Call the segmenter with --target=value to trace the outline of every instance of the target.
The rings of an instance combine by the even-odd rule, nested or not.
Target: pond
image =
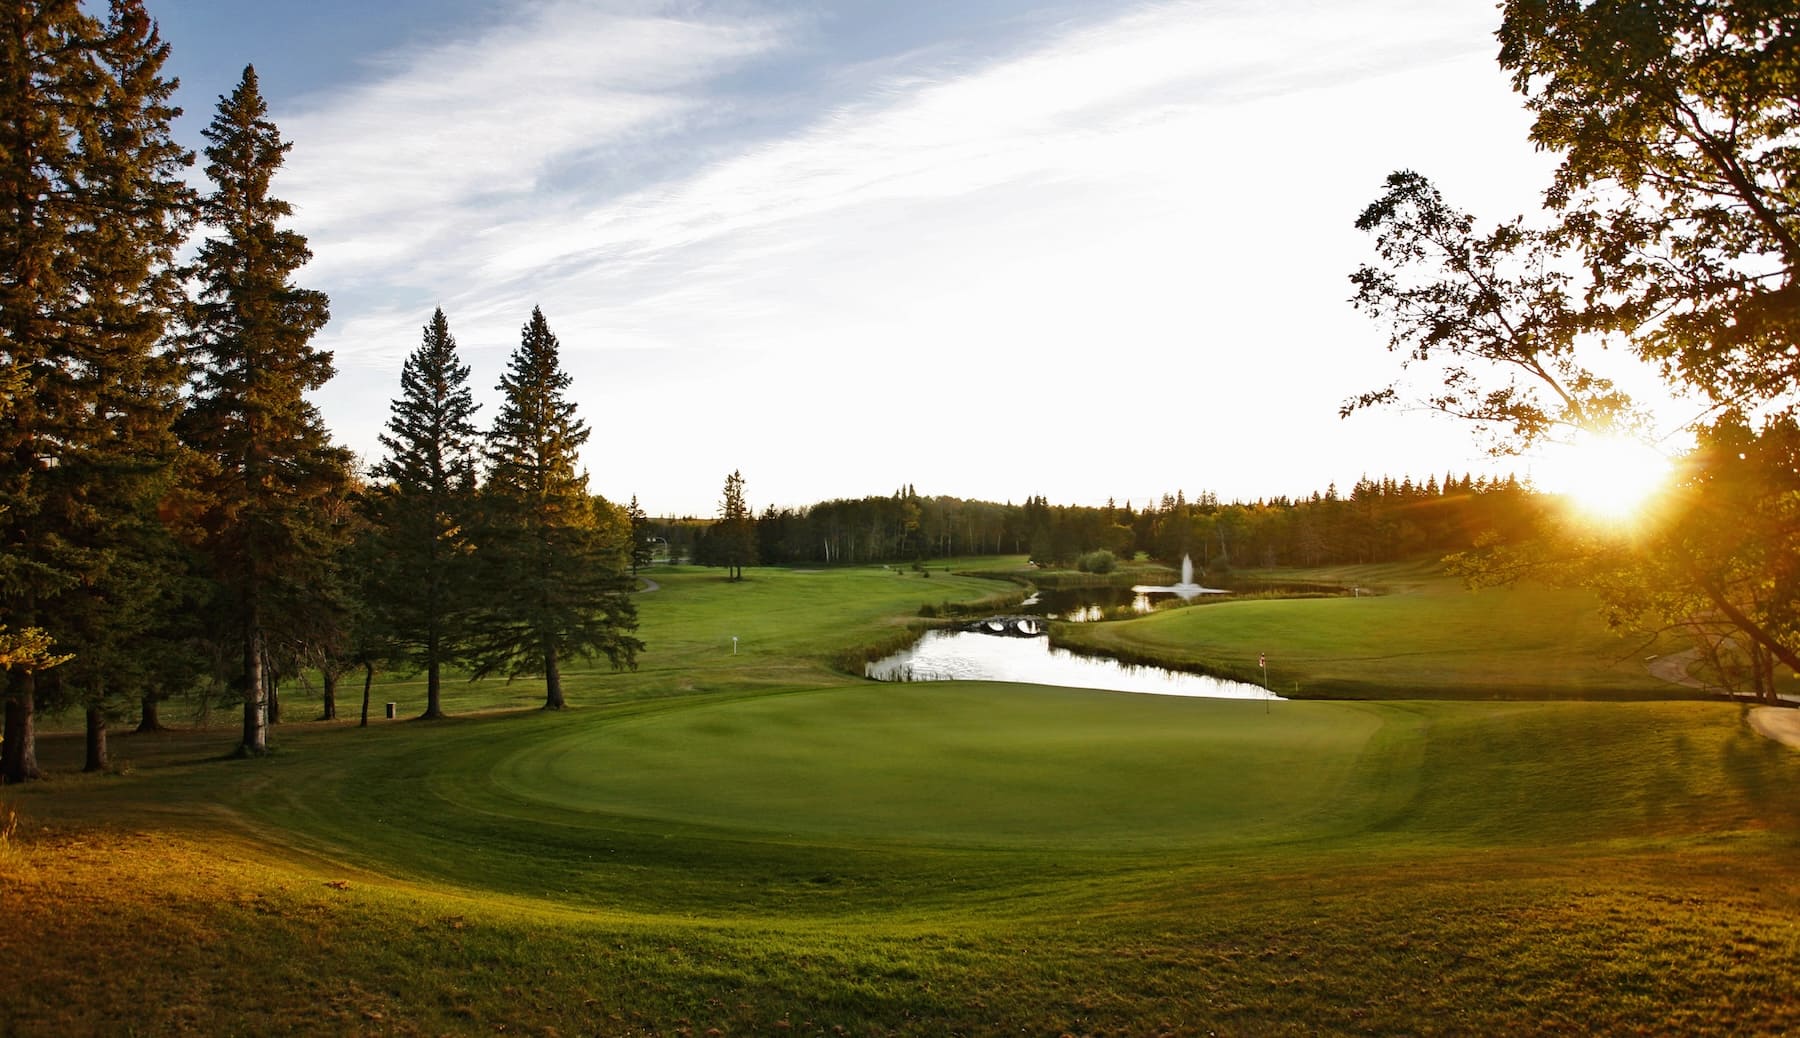
[[[1249,699],[1280,699],[1255,685],[1162,668],[1130,665],[1108,658],[1081,655],[1049,645],[1047,635],[1026,636],[1016,623],[1004,635],[971,631],[928,631],[913,647],[867,665],[865,675],[881,681],[990,680],[1178,696]]]
[[[1125,588],[1094,587],[1057,590],[1038,590],[1018,607],[1020,611],[1068,622],[1094,622],[1106,619],[1119,619],[1152,611],[1155,607],[1155,601],[1169,596],[1154,596]]]

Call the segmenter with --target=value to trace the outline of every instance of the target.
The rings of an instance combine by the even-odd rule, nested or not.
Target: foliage
[[[630,526],[630,562],[632,575],[636,576],[640,567],[650,565],[653,560],[653,537],[649,518],[638,502],[635,494],[626,509],[626,513]]]
[[[1500,60],[1534,118],[1531,140],[1562,158],[1545,201],[1560,218],[1555,240],[1576,250],[1590,280],[1581,317],[1586,327],[1625,334],[1631,350],[1678,381],[1729,407],[1791,407],[1800,402],[1800,308],[1794,306],[1800,262],[1800,119],[1796,83],[1800,83],[1800,15],[1784,0],[1508,0],[1503,9]]]
[[[406,359],[401,376],[401,391],[380,441],[389,453],[373,470],[376,478],[387,482],[369,497],[376,520],[372,564],[380,575],[366,587],[382,628],[406,646],[411,664],[427,672],[426,718],[441,718],[441,669],[456,659],[469,634],[461,626],[474,601],[471,527],[476,486],[475,463],[478,433],[471,418],[478,409],[468,385],[470,369],[462,363],[441,307],[423,329],[421,345]]]
[[[30,670],[47,670],[67,662],[74,657],[68,654],[57,654],[52,651],[54,644],[53,639],[41,629],[31,628],[9,633],[4,625],[0,625],[0,668]]]
[[[1581,326],[1570,301],[1570,273],[1558,268],[1556,246],[1550,233],[1525,227],[1521,218],[1480,234],[1471,215],[1454,210],[1424,177],[1407,170],[1389,175],[1385,193],[1363,211],[1356,227],[1375,234],[1380,265],[1364,265],[1353,274],[1355,306],[1390,325],[1389,349],[1404,354],[1403,367],[1435,365],[1440,386],[1425,398],[1431,409],[1475,422],[1490,434],[1492,449],[1507,453],[1527,449],[1561,429],[1605,430],[1630,418],[1630,400],[1609,381],[1591,370],[1576,349]],[[1399,400],[1396,384],[1351,398],[1341,413]]]
[[[744,497],[744,479],[739,471],[734,470],[726,479],[720,504],[719,521],[707,529],[698,547],[699,559],[707,564],[726,568],[731,581],[743,580],[742,567],[747,564],[755,564],[757,557],[757,542],[754,516]]]
[[[1172,566],[1189,554],[1201,569],[1217,573],[1231,566],[1316,565],[1399,560],[1427,552],[1446,553],[1468,549],[1481,539],[1521,528],[1541,504],[1511,476],[1495,479],[1445,473],[1443,477],[1359,479],[1346,499],[1333,486],[1304,498],[1281,497],[1224,503],[1206,492],[1192,502],[1179,492],[1142,507],[1054,505],[1037,496],[1019,505],[944,497],[918,497],[919,528],[909,535],[901,496],[828,501],[800,509],[768,509],[755,521],[760,557],[769,564],[892,562],[912,557],[918,543],[987,556],[1043,549],[1032,556],[1044,565],[1077,564],[1082,555],[1104,550],[1123,560],[1143,549]],[[673,542],[683,536],[683,524],[663,522],[654,527]]]
[[[1077,567],[1079,571],[1097,574],[1109,574],[1117,567],[1117,559],[1110,550],[1100,549],[1095,551],[1085,553],[1078,558]]]
[[[1772,696],[1774,661],[1800,669],[1787,566],[1794,492],[1790,426],[1800,401],[1800,282],[1800,148],[1795,148],[1800,53],[1789,45],[1800,25],[1791,5],[1754,1],[1513,0],[1504,6],[1500,60],[1535,117],[1531,139],[1562,157],[1545,202],[1552,225],[1532,231],[1519,219],[1482,234],[1417,174],[1397,173],[1357,225],[1376,234],[1381,263],[1356,272],[1357,304],[1388,322],[1406,364],[1444,361],[1433,405],[1489,427],[1501,452],[1526,448],[1555,429],[1645,434],[1651,423],[1618,388],[1589,369],[1577,348],[1611,338],[1682,393],[1706,398],[1713,409],[1683,429],[1697,441],[1667,502],[1623,534],[1545,520],[1542,543],[1515,542],[1465,558],[1478,580],[1520,572],[1533,560],[1599,589],[1617,622],[1687,628],[1708,651],[1740,644],[1760,692]],[[1397,399],[1391,386],[1351,400],[1345,410]]]
[[[628,596],[635,583],[627,576],[631,525],[623,510],[587,493],[587,473],[577,470],[577,452],[591,432],[565,394],[572,380],[560,367],[558,342],[540,309],[535,308],[498,387],[504,397],[484,447],[489,470],[481,501],[483,513],[475,558],[485,599],[472,620],[471,658],[475,676],[543,674],[546,688],[545,710],[565,707],[559,663],[567,657],[604,655],[615,669],[633,666],[643,643],[630,633],[636,629],[636,611]]]
[[[12,622],[44,629],[75,660],[42,685],[26,669],[13,672],[7,699],[7,738],[0,770],[12,781],[34,777],[32,719],[40,694],[53,705],[79,703],[89,708],[93,768],[105,764],[104,720],[124,695],[140,692],[149,678],[141,663],[151,628],[170,610],[162,591],[182,566],[155,513],[176,456],[170,428],[181,371],[163,342],[165,324],[181,295],[172,260],[189,227],[192,196],[182,177],[192,157],[172,140],[174,82],[161,73],[169,52],[140,3],[118,0],[98,19],[73,2],[14,5],[1,14],[0,176],[9,198],[0,225],[0,351],[5,367],[5,424],[0,436],[0,559],[5,614]]]
[[[268,191],[289,147],[267,116],[254,69],[246,66],[239,85],[219,103],[206,135],[207,174],[214,187],[202,203],[202,216],[212,233],[200,246],[192,272],[200,293],[192,309],[189,349],[196,368],[192,396],[180,424],[181,435],[206,463],[193,491],[198,501],[197,529],[232,614],[231,627],[243,662],[236,678],[243,692],[243,751],[254,754],[267,750],[269,632],[313,630],[331,622],[321,590],[332,580],[349,486],[348,453],[333,445],[321,418],[304,394],[323,385],[333,374],[332,357],[309,343],[329,315],[324,294],[292,284],[292,275],[312,256],[303,235],[281,226],[293,209]]]
[[[1776,703],[1775,663],[1800,670],[1792,646],[1800,646],[1800,427],[1792,416],[1776,416],[1757,431],[1740,418],[1729,416],[1700,430],[1697,449],[1687,460],[1681,477],[1625,535],[1558,512],[1544,512],[1537,536],[1490,541],[1455,558],[1459,571],[1475,584],[1500,584],[1522,575],[1595,590],[1610,623],[1621,629],[1663,631],[1686,637],[1710,664],[1714,679]],[[1726,665],[1741,657],[1743,668]]]

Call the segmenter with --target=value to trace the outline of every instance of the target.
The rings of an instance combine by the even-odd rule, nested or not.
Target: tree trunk
[[[419,719],[424,720],[441,719],[444,715],[441,706],[441,670],[438,654],[438,636],[435,628],[427,632],[427,707]]]
[[[328,664],[321,672],[323,688],[323,720],[336,720],[338,715],[337,711],[336,690],[338,673]]]
[[[262,635],[253,604],[249,611],[244,651],[244,707],[242,737],[239,752],[245,755],[261,755],[267,753],[267,726],[266,703],[264,697]]]
[[[365,679],[363,690],[360,727],[368,727],[372,684],[374,669],[372,662],[364,661]]]
[[[135,731],[140,734],[163,731],[164,727],[160,724],[159,715],[159,708],[160,698],[155,693],[143,695],[141,702],[141,720]]]
[[[15,783],[35,780],[41,777],[35,753],[35,675],[29,672],[20,672],[14,675],[14,689],[5,704],[4,738],[0,745],[0,782]]]
[[[279,676],[274,668],[265,664],[264,670],[266,723],[270,726],[278,725],[280,721]]]
[[[545,657],[546,699],[543,710],[562,710],[565,706],[555,648],[546,640],[544,651]]]
[[[1755,675],[1757,698],[1770,705],[1781,705],[1775,682],[1775,661],[1771,653],[1754,644],[1750,647],[1753,669]]]
[[[102,708],[98,703],[88,705],[86,712],[86,758],[84,772],[104,771],[108,766],[106,717]]]

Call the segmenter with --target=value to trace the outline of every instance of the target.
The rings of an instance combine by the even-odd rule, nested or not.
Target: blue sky
[[[1533,207],[1550,163],[1524,140],[1528,120],[1494,61],[1496,12],[1487,0],[1100,2],[510,2],[506,0],[277,4],[151,0],[183,82],[184,136],[194,147],[217,99],[253,61],[276,121],[295,146],[276,186],[316,253],[300,281],[331,294],[334,318],[318,342],[335,353],[340,374],[316,399],[339,438],[371,459],[404,360],[435,305],[444,307],[485,406],[533,305],[543,306],[595,437],[585,457],[595,491],[663,513],[712,514],[726,473],[741,468],[756,508],[894,490],[1089,503],[1210,490],[1228,499],[1303,493],[1367,473],[1424,474],[1486,466],[1466,428],[1421,414],[1336,415],[1338,402],[1393,375],[1381,329],[1350,308],[1348,276],[1370,247],[1351,223],[1394,168],[1422,170],[1463,207],[1498,217]]]

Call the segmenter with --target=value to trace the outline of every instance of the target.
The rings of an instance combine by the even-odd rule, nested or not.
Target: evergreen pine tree
[[[90,769],[105,766],[104,722],[114,697],[142,686],[145,633],[171,603],[163,593],[178,567],[177,551],[154,514],[175,454],[170,428],[180,371],[162,345],[165,322],[181,294],[170,264],[188,226],[191,196],[180,175],[191,156],[173,142],[169,124],[179,112],[168,103],[176,84],[161,75],[168,49],[136,0],[115,0],[104,23],[71,3],[13,4],[0,14],[0,175],[8,199],[0,231],[0,351],[24,384],[7,388],[9,419],[0,435],[0,569],[8,618],[41,627],[74,657],[44,690],[88,706]],[[30,669],[11,673],[0,773],[11,782],[36,777],[33,716],[40,687]]]
[[[636,576],[640,567],[650,565],[654,557],[650,534],[650,520],[638,502],[636,495],[633,495],[627,509],[631,537],[630,560],[632,576]]]
[[[475,456],[478,433],[471,420],[477,408],[467,383],[470,369],[461,363],[443,311],[438,308],[424,329],[421,345],[406,359],[401,378],[402,396],[394,401],[386,433],[379,439],[390,455],[374,469],[377,478],[388,481],[374,496],[382,575],[373,604],[387,629],[408,646],[411,661],[427,673],[426,720],[441,717],[441,665],[456,656],[462,637],[455,623],[467,609],[471,547],[468,528],[475,485]]]
[[[591,434],[565,393],[572,379],[559,367],[559,343],[536,307],[498,387],[504,399],[487,438],[488,477],[483,496],[486,514],[478,551],[484,602],[473,637],[474,674],[543,675],[546,686],[545,710],[564,708],[559,662],[570,657],[604,655],[615,668],[633,666],[642,643],[630,633],[636,629],[635,609],[628,596],[634,582],[626,575],[630,526],[622,510],[586,493],[587,473],[577,470],[577,451]]]
[[[194,394],[181,424],[182,434],[208,464],[201,481],[203,542],[230,613],[230,638],[242,653],[243,752],[257,754],[267,749],[269,631],[297,625],[325,603],[320,589],[328,583],[349,482],[348,453],[331,444],[320,416],[304,394],[323,385],[333,375],[332,357],[309,342],[329,316],[325,294],[293,285],[291,275],[311,257],[304,236],[279,226],[292,207],[268,192],[289,147],[267,116],[254,70],[247,66],[238,87],[221,101],[205,136],[211,192],[202,203],[202,217],[215,233],[202,244],[192,272],[202,292],[193,309],[190,350],[195,366]]]
[[[727,568],[729,581],[742,581],[742,566],[756,562],[756,546],[754,518],[744,496],[744,479],[739,471],[734,470],[726,479],[720,506],[720,521],[708,535],[713,563]]]

